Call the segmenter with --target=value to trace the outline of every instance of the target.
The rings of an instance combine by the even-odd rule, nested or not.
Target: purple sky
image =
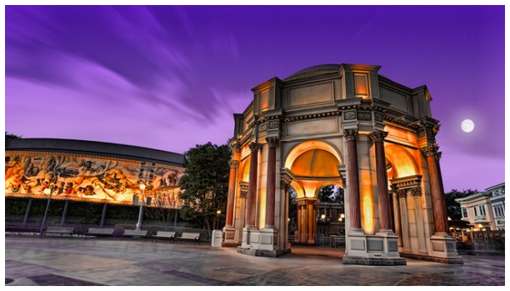
[[[364,63],[382,65],[380,73],[410,87],[427,84],[433,97],[432,107],[433,115],[443,123],[438,137],[443,155],[441,162],[445,189],[483,188],[504,181],[504,7],[257,7],[25,7],[7,6],[6,14],[6,130],[24,137],[52,137],[96,140],[136,145],[181,152],[196,144],[205,142],[224,143],[233,133],[232,113],[242,111],[252,98],[250,88],[274,76],[283,78],[304,67],[325,63]],[[463,118],[472,118],[477,125],[470,135],[461,133],[459,125]]]

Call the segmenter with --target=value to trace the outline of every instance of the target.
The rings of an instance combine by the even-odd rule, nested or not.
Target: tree
[[[318,197],[321,202],[342,203],[343,201],[343,189],[334,185],[327,185],[329,186],[324,186],[320,188],[318,195]]]
[[[198,145],[185,153],[185,172],[179,183],[182,191],[181,198],[183,200],[184,206],[181,212],[183,219],[199,224],[203,228],[211,230],[212,226],[217,224],[220,217],[217,212],[219,209],[223,215],[225,213],[228,187],[230,154],[230,148],[226,145],[217,145],[209,143],[202,145]]]
[[[473,190],[471,189],[460,191],[456,189],[452,189],[449,193],[445,193],[445,199],[447,210],[448,217],[449,217],[454,221],[458,221],[462,219],[461,211],[459,203],[456,202],[455,199],[464,197],[480,192],[477,190]]]

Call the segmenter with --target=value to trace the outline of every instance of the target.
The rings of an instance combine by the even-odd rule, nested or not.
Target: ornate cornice
[[[383,142],[385,138],[388,134],[387,132],[379,130],[374,130],[369,136],[369,137],[374,143],[379,142]]]
[[[359,132],[355,129],[345,129],[344,132],[344,137],[347,141],[351,141],[355,140],[358,133]]]
[[[426,156],[434,156],[438,158],[440,157],[440,153],[438,152],[439,146],[438,148],[437,144],[430,144],[421,148],[422,153]]]
[[[250,150],[252,153],[257,151],[259,149],[260,145],[258,143],[254,142],[251,142],[249,146]]]
[[[294,180],[294,176],[293,175],[290,171],[291,170],[286,169],[282,169],[280,175],[281,183],[288,185]]]
[[[313,113],[305,114],[294,116],[290,116],[283,118],[284,122],[290,122],[299,120],[303,120],[321,118],[333,116],[337,116],[341,115],[341,111],[334,111],[325,112],[317,113]]]
[[[268,136],[267,135],[266,140],[270,147],[275,147],[277,144],[279,140],[279,138],[275,136]]]
[[[390,181],[393,189],[396,189],[397,191],[402,190],[406,190],[413,189],[417,187],[420,187],[421,183],[421,180],[422,176],[420,175],[415,175],[411,176],[393,179]]]

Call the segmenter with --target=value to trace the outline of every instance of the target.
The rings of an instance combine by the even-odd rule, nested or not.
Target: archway
[[[426,225],[422,222],[426,214],[423,208],[422,193],[422,177],[415,156],[415,151],[398,145],[389,144],[385,146],[387,168],[388,186],[392,197],[389,211],[392,230],[398,235],[398,245],[401,252],[409,252],[410,249],[426,249]]]
[[[333,195],[343,194],[343,184],[339,171],[339,167],[341,163],[341,156],[333,146],[323,141],[314,140],[301,143],[292,148],[285,160],[285,168],[290,177],[289,186],[289,218],[289,243],[294,246],[298,245],[317,246],[331,245],[328,241],[333,232],[325,228],[334,220],[334,224],[339,224],[338,220],[342,214],[341,222],[343,226],[346,217],[343,211],[343,195],[341,197],[342,203],[320,201],[322,196],[328,191]],[[336,225],[337,230],[335,235],[340,236],[344,239],[345,232],[341,232]],[[320,232],[317,225],[321,226]]]

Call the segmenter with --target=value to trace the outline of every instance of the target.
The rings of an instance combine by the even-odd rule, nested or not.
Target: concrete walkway
[[[128,240],[70,239],[52,238],[42,239],[27,237],[8,237],[6,239],[6,278],[15,280],[7,285],[504,285],[504,257],[492,256],[479,257],[473,256],[465,256],[465,265],[449,265],[408,259],[408,265],[387,267],[343,265],[338,258],[323,256],[290,254],[279,258],[254,257],[237,254],[234,249],[216,249],[202,244],[174,243]]]

